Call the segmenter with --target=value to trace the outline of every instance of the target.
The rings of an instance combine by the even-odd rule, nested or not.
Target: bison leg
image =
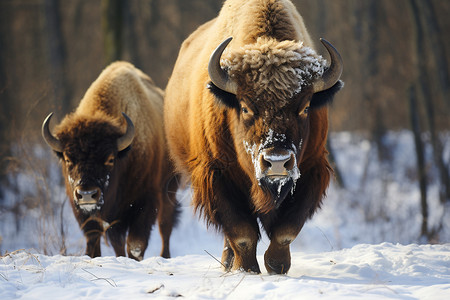
[[[129,231],[127,239],[127,249],[128,257],[132,258],[139,261],[142,260],[149,241],[151,229],[155,222],[156,218],[156,209],[154,205],[153,205],[157,200],[153,198],[147,198],[143,201],[139,201],[139,203],[145,203],[146,206],[140,208],[133,206],[136,210],[129,227]]]
[[[85,221],[79,225],[84,233],[86,240],[86,250],[85,254],[91,257],[97,257],[101,256],[101,250],[100,246],[101,236],[103,232],[103,229],[94,217],[87,217]]]
[[[149,229],[141,230],[137,232],[138,231],[131,232],[131,228],[127,240],[127,251],[128,257],[129,257],[138,261],[142,260],[146,249],[148,245],[149,235],[151,228]],[[144,235],[144,232],[147,232],[147,235]]]
[[[259,236],[257,225],[256,221],[253,227],[250,223],[235,222],[231,230],[225,230],[225,237],[234,254],[234,258],[231,270],[242,270],[244,271],[260,273],[260,269],[256,257],[256,249]],[[224,257],[229,258],[232,253],[226,253],[221,256]],[[225,252],[230,251],[227,248]]]
[[[179,178],[176,176],[168,181],[166,190],[162,198],[162,202],[160,204],[160,208],[158,212],[158,221],[159,229],[162,240],[162,249],[160,255],[165,258],[170,258],[170,238],[174,225],[176,224],[179,212],[178,209],[178,203],[176,199],[176,194],[179,184]]]
[[[101,255],[101,250],[100,245],[101,235],[99,234],[85,234],[86,240],[86,250],[85,254],[93,258],[96,257],[100,257]]]
[[[286,274],[290,268],[291,264],[290,245],[296,237],[302,227],[285,225],[274,228],[270,234],[271,242],[264,256],[265,266],[269,274]]]
[[[108,241],[109,240],[115,252],[116,256],[126,256],[125,251],[125,245],[126,227],[122,224],[119,222],[107,228]]]
[[[230,271],[233,265],[234,255],[234,253],[229,242],[227,238],[225,238],[224,247],[221,260],[222,266],[223,266],[225,271]]]
[[[290,268],[291,264],[290,247],[291,240],[289,239],[283,242],[271,240],[269,247],[265,253],[264,258],[265,266],[269,274],[286,274]]]

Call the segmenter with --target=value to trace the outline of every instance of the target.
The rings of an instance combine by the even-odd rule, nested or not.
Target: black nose
[[[99,188],[87,189],[83,189],[79,187],[76,187],[74,193],[75,198],[79,205],[88,204],[97,204],[99,200],[101,195],[101,191]]]
[[[295,156],[292,150],[284,150],[266,149],[261,152],[260,157],[260,161],[261,171],[267,176],[288,176],[290,171],[294,168],[295,162]]]

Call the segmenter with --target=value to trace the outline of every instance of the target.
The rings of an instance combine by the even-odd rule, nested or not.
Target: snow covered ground
[[[264,234],[258,246],[258,258],[263,274],[257,275],[240,272],[225,273],[216,259],[220,259],[223,241],[219,234],[205,228],[204,223],[195,216],[189,206],[190,189],[179,191],[178,197],[183,209],[179,226],[173,231],[171,251],[173,258],[165,259],[158,257],[161,242],[156,226],[152,233],[149,246],[141,263],[125,258],[115,258],[111,248],[102,243],[102,257],[94,259],[84,256],[84,240],[68,204],[63,205],[64,192],[58,177],[56,160],[48,158],[48,152],[36,149],[33,154],[44,164],[37,169],[47,169],[46,176],[18,174],[16,179],[17,187],[9,192],[3,206],[12,208],[16,201],[42,197],[45,192],[37,187],[51,187],[52,205],[44,209],[44,204],[25,210],[23,205],[18,207],[20,214],[14,214],[4,208],[0,215],[0,252],[5,255],[0,257],[0,299],[145,299],[149,298],[168,299],[175,297],[194,299],[361,299],[450,299],[450,210],[439,203],[437,179],[430,162],[429,211],[430,228],[441,226],[439,233],[440,245],[426,245],[419,239],[421,215],[420,210],[420,197],[414,173],[415,161],[412,136],[409,132],[390,133],[384,140],[393,157],[389,164],[379,162],[373,146],[362,136],[340,133],[332,135],[332,143],[337,155],[337,163],[344,176],[345,190],[332,183],[322,209],[308,222],[292,245],[292,267],[287,275],[269,276],[264,268],[263,255],[268,245],[268,239]],[[446,161],[450,161],[450,140],[447,135],[446,152]],[[63,245],[68,256],[57,255]]]
[[[376,245],[360,244],[349,249],[311,254],[296,252],[292,255],[293,265],[288,275],[268,275],[264,272],[260,275],[237,272],[224,273],[220,268],[220,264],[208,255],[188,255],[165,259],[158,257],[150,257],[139,262],[127,258],[110,256],[92,259],[86,256],[48,256],[21,251],[1,257],[0,272],[0,299],[125,299],[169,299],[179,297],[186,299],[359,299],[450,299],[450,245],[405,245],[384,243]],[[260,264],[263,258],[258,256]]]

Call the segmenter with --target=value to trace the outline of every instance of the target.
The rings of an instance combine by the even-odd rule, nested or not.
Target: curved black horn
[[[237,84],[233,81],[229,77],[228,73],[223,70],[220,65],[220,59],[223,52],[232,39],[232,37],[230,37],[225,40],[215,49],[210,58],[208,65],[208,70],[209,76],[212,82],[219,88],[225,91],[233,94],[237,94]]]
[[[53,114],[53,112],[47,116],[42,125],[42,135],[45,141],[54,151],[59,152],[63,152],[63,148],[61,143],[55,136],[54,137],[50,131],[49,126],[50,120]]]
[[[132,121],[131,120],[126,114],[122,112],[122,114],[125,119],[127,123],[127,128],[125,134],[118,139],[117,142],[118,151],[121,151],[125,149],[129,146],[130,146],[134,138],[135,130],[135,128]]]
[[[332,87],[339,79],[342,73],[343,69],[343,61],[339,53],[332,44],[325,40],[326,39],[321,38],[320,40],[327,50],[329,54],[331,59],[330,64],[328,68],[325,72],[322,77],[317,80],[313,83],[313,92],[315,93],[326,90]]]

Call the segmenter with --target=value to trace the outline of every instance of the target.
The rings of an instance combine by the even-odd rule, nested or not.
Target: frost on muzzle
[[[255,171],[255,177],[261,188],[270,193],[277,207],[279,206],[289,193],[294,191],[296,182],[300,176],[296,155],[299,150],[294,144],[289,147],[272,146],[279,143],[286,145],[286,138],[284,134],[278,134],[270,130],[266,138],[261,144],[250,144],[244,140],[244,146],[247,153],[251,156]]]

